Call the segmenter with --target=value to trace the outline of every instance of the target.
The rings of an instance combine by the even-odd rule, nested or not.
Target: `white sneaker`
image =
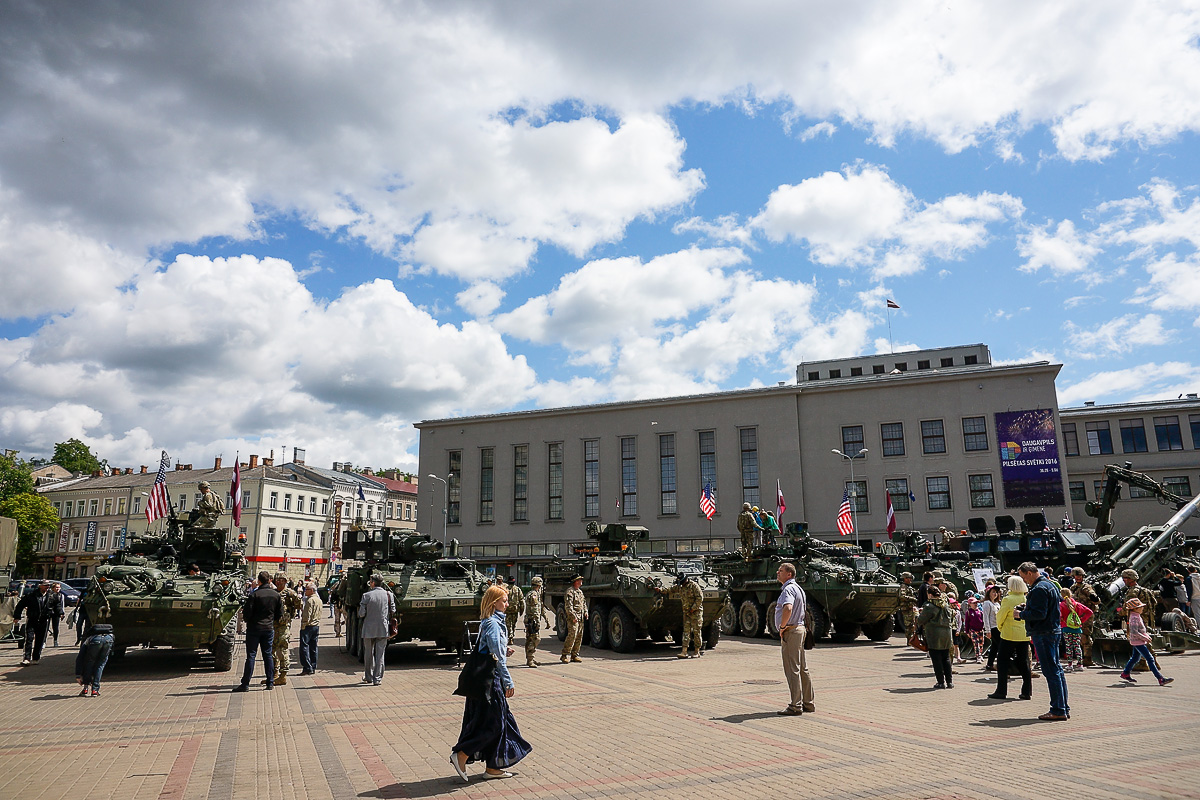
[[[23,666],[31,665],[31,661],[28,659],[24,659],[19,663]]]

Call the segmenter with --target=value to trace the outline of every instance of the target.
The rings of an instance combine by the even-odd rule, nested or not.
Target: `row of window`
[[[656,436],[658,476],[657,514],[678,515],[677,434],[667,433]],[[621,437],[620,442],[620,488],[613,501],[620,517],[632,517],[639,514],[638,449],[636,437]],[[600,443],[597,438],[582,441],[582,491],[584,518],[601,517],[600,472]],[[546,445],[547,483],[546,520],[562,520],[564,515],[564,442],[551,442]],[[760,502],[757,436],[757,428],[739,428],[742,501],[756,505]],[[529,444],[512,445],[513,482],[511,500],[512,522],[529,521]],[[496,447],[480,448],[478,523],[495,523],[497,498],[495,479]],[[715,431],[699,431],[695,440],[699,465],[698,486],[709,485],[715,497],[717,492],[717,475]],[[447,517],[448,524],[460,524],[462,520],[461,496],[463,468],[462,450],[452,450],[447,453],[448,488]]]
[[[967,481],[970,509],[996,508],[996,497],[992,474],[968,474]],[[950,476],[930,476],[925,478],[925,491],[928,510],[946,510],[952,508]],[[907,478],[885,479],[885,490],[891,499],[894,512],[911,511],[915,498]],[[870,513],[868,480],[845,481],[845,489],[850,498],[852,508],[859,513]]]
[[[513,547],[516,547],[516,557],[556,557],[562,553],[563,546],[558,543],[535,543],[537,544],[499,545],[474,545],[469,548],[469,557],[473,559],[504,559],[513,557]],[[675,552],[683,553],[722,552],[728,550],[736,550],[740,545],[740,539],[705,538],[701,539],[675,539]],[[668,540],[653,539],[637,544],[637,552],[642,555],[668,554]]]
[[[864,367],[860,366],[849,367],[849,377],[864,376]],[[909,362],[905,361],[895,362],[893,369],[900,372],[907,372],[909,368]],[[871,374],[885,374],[887,364],[874,364],[871,368]],[[931,361],[926,359],[916,361],[918,371],[931,369]],[[954,366],[954,357],[941,357],[939,366],[946,368]],[[828,376],[831,380],[843,377],[842,368],[829,369]],[[963,365],[974,365],[978,363],[978,357],[972,354],[964,356]],[[820,380],[820,370],[806,372],[807,380],[813,381]]]
[[[1153,422],[1157,451],[1161,452],[1185,450],[1179,415],[1153,417]],[[1144,418],[1117,420],[1123,453],[1148,453],[1148,440]],[[1085,422],[1085,438],[1088,455],[1114,454],[1114,442],[1109,420]],[[1062,423],[1065,456],[1080,456],[1080,447],[1076,423]],[[1200,414],[1190,414],[1188,420],[1194,449],[1200,449]]]
[[[328,516],[330,499],[313,496],[297,495],[293,506],[293,494],[282,493],[282,504],[279,492],[270,492],[268,499],[268,509],[318,515],[318,499],[320,503],[320,516]],[[100,498],[59,501],[53,503],[53,507],[63,519],[75,517],[95,517],[100,515]],[[354,504],[348,502],[343,504],[343,515],[347,520],[352,517],[370,520],[383,520],[384,506],[360,503]],[[416,521],[417,509],[415,503],[389,502],[386,507],[388,518]],[[103,515],[125,515],[126,497],[103,499]],[[188,495],[181,493],[178,497],[177,511],[182,512],[188,509]],[[244,510],[252,508],[252,493],[245,490],[242,497],[242,506]],[[132,515],[141,514],[142,497],[138,495],[133,498]],[[195,493],[191,500],[193,507],[199,503],[200,493]],[[226,495],[226,507],[231,508],[233,501],[231,495]]]
[[[962,417],[963,449],[967,452],[981,452],[990,449],[986,421],[984,416]],[[920,421],[921,452],[926,455],[945,454],[947,450],[944,421],[940,419]],[[880,424],[881,450],[883,457],[906,456],[904,425],[901,421]],[[852,425],[841,427],[843,453],[852,456],[865,446],[864,425]]]
[[[282,528],[279,547],[301,549],[319,549],[324,550],[326,546],[326,533],[323,529],[318,536],[316,531],[308,530],[306,541],[304,531],[297,529],[293,532],[288,528]],[[276,540],[277,528],[268,526],[266,540],[266,547],[276,547]]]
[[[1188,476],[1164,477],[1161,482],[1164,489],[1178,496],[1185,497],[1192,497],[1190,480]],[[1071,502],[1086,502],[1087,498],[1084,481],[1069,481],[1068,485]],[[1144,498],[1154,498],[1154,494],[1136,486],[1130,485],[1128,496],[1133,499]],[[1100,501],[1103,490],[1104,480],[1093,480],[1094,498]]]

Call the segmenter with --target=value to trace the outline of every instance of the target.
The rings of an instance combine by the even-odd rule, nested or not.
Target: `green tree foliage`
[[[40,536],[47,531],[56,529],[59,523],[59,516],[47,499],[37,494],[30,492],[14,495],[0,501],[0,515],[17,520],[18,536],[16,558],[16,568],[19,574],[28,574],[31,568],[36,544]]]
[[[74,473],[89,474],[102,468],[104,464],[83,442],[75,438],[71,438],[65,442],[56,443],[54,453],[51,462],[60,466]]]
[[[25,493],[32,493],[34,489],[34,481],[29,467],[22,460],[10,455],[0,454],[0,501],[6,500],[11,497]]]

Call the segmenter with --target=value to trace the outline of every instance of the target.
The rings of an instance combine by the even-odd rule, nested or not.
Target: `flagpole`
[[[890,353],[894,353],[894,344],[892,332],[892,327],[890,314],[891,306],[887,304],[887,314],[889,334],[889,345]]]

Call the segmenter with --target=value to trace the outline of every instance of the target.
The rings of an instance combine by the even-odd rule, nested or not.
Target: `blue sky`
[[[896,350],[987,342],[996,361],[1051,360],[1064,365],[1058,384],[1061,405],[1175,397],[1200,388],[1200,146],[1200,14],[1192,3],[1029,3],[998,9],[942,4],[696,3],[682,16],[668,6],[559,4],[363,3],[263,4],[239,9],[130,3],[88,12],[14,2],[0,14],[0,446],[39,456],[74,435],[115,464],[153,463],[161,447],[187,463],[301,445],[312,461],[415,468],[417,419],[750,387],[793,378],[796,361],[887,351],[886,297],[902,305],[891,317]]]

